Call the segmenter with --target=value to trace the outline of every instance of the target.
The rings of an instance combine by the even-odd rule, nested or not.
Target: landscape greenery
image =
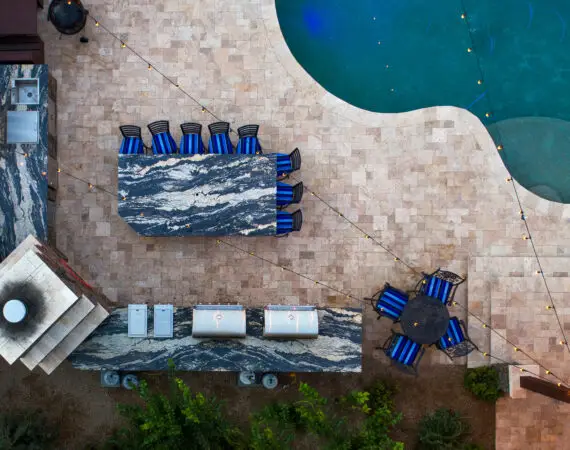
[[[311,448],[329,450],[404,450],[404,444],[391,437],[402,417],[396,410],[394,399],[396,387],[379,379],[365,391],[353,391],[340,398],[328,399],[306,383],[298,383],[298,395],[292,400],[273,403],[250,415],[246,425],[237,425],[225,412],[223,405],[218,399],[194,392],[176,375],[171,364],[169,376],[169,389],[167,393],[153,392],[143,380],[136,389],[141,399],[140,404],[119,405],[119,410],[126,420],[124,425],[101,445],[85,448],[103,450],[226,450],[285,450],[295,448]],[[422,450],[485,450],[478,445],[468,442],[469,427],[465,420],[452,410],[440,409],[426,415],[421,421],[417,438],[417,449]],[[48,450],[54,448],[55,433],[39,414],[16,412],[0,416],[0,450]]]
[[[306,383],[299,383],[299,397],[296,401],[274,403],[251,415],[248,430],[242,430],[230,422],[217,399],[192,392],[184,382],[175,376],[171,366],[170,395],[150,392],[146,382],[141,382],[138,391],[145,405],[120,405],[120,411],[127,420],[128,426],[118,430],[104,446],[104,450],[146,450],[221,449],[282,450],[289,449],[299,442],[312,443],[319,449],[332,450],[402,450],[404,445],[390,438],[389,433],[402,417],[394,409],[392,388],[379,382],[366,392],[353,392],[346,396],[331,402]]]
[[[500,378],[496,369],[491,366],[484,366],[476,368],[469,369],[465,372],[464,381],[464,385],[466,389],[474,394],[478,398],[482,400],[494,403],[501,397],[503,393],[500,387]]]

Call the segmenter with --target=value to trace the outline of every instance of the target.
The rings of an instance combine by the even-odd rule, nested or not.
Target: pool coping
[[[456,130],[464,134],[471,134],[483,150],[488,150],[489,160],[489,169],[493,171],[493,176],[499,178],[505,178],[510,176],[488,131],[477,117],[465,109],[452,106],[437,106],[401,113],[380,113],[364,110],[348,103],[327,91],[300,65],[291,52],[284,38],[278,20],[275,0],[261,0],[261,15],[269,45],[274,51],[279,62],[300,88],[307,92],[307,96],[314,98],[318,104],[330,111],[356,123],[370,127],[403,127],[416,125],[423,122],[452,120]],[[570,204],[559,203],[540,198],[516,181],[517,191],[521,201],[527,208],[531,208],[542,214],[556,214],[563,218],[570,219]]]

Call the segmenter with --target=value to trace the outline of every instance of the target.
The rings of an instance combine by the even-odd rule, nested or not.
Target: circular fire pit
[[[18,323],[22,322],[25,318],[27,314],[27,308],[24,302],[20,300],[16,299],[12,299],[5,303],[3,310],[3,315],[6,320],[11,323]]]

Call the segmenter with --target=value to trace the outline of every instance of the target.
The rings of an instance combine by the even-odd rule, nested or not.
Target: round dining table
[[[448,327],[450,318],[448,310],[446,306],[441,300],[425,295],[419,295],[409,301],[403,310],[400,320],[404,334],[413,341],[419,344],[433,344],[439,340],[445,333]]]

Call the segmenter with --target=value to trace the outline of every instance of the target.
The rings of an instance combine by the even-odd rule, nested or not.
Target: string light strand
[[[523,220],[526,231],[530,241],[532,250],[540,270],[536,272],[541,275],[551,306],[555,316],[567,350],[570,354],[570,347],[562,322],[560,318],[550,289],[533,239],[530,239],[532,235],[524,210],[516,184],[510,175],[511,183],[516,200],[519,207],[520,217]],[[472,31],[469,15],[465,7],[464,0],[461,0],[461,7],[463,11],[461,18],[463,19],[466,25],[472,49],[474,54],[477,67],[481,80],[486,80],[482,67],[480,58]],[[503,141],[500,127],[496,127],[496,132],[500,141],[497,147],[498,151],[506,152],[503,145]],[[489,106],[489,111],[494,111],[491,93],[487,90],[486,100]],[[486,113],[486,117],[490,117],[491,113]]]
[[[97,27],[103,30],[107,33],[119,43],[121,47],[127,49],[147,65],[148,70],[152,70],[155,71],[192,101],[201,108],[201,112],[208,114],[218,121],[223,121],[216,114],[205,106],[188,92],[178,83],[164,73],[157,66],[153,64],[125,41],[121,39],[118,35],[102,24],[94,17],[91,15],[86,16],[95,23]],[[230,132],[236,133],[234,129],[230,127]]]
[[[347,215],[342,213],[321,197],[314,191],[305,185],[302,187],[336,214],[342,218],[361,233],[365,238],[370,240],[380,247],[394,258],[394,261],[401,263],[417,275],[422,275],[421,272],[416,269],[396,254],[387,246],[368,233],[358,225],[347,217]],[[301,181],[293,175],[289,176],[297,182]]]

